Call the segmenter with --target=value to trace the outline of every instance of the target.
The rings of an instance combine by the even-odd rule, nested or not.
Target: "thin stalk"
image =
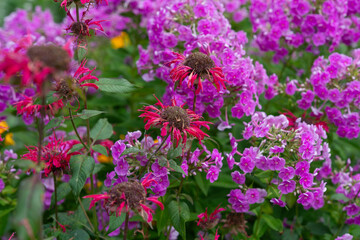
[[[57,192],[56,179],[55,173],[53,173],[54,186],[55,202],[55,212],[56,226],[57,230],[58,228],[58,213],[57,198],[58,200],[57,196]]]
[[[127,240],[128,225],[129,221],[129,211],[126,212],[125,224],[124,233],[123,240]]]
[[[83,212],[93,232],[95,230],[94,227],[91,222],[87,214],[81,201],[80,197],[78,197],[78,201]]]
[[[89,147],[87,146],[89,145],[86,145],[80,136],[78,132],[75,124],[73,118],[72,112],[70,108],[67,110],[69,110],[69,114],[72,125],[76,135],[81,143],[87,150],[88,151],[90,151]]]
[[[193,110],[195,113],[196,107],[197,94],[196,93],[197,87],[196,85],[194,91],[193,106]]]
[[[77,22],[80,22],[80,18],[79,7],[77,3],[75,4],[76,6],[76,16]]]
[[[182,189],[184,180],[186,178],[182,178],[180,183],[177,195],[177,199],[179,197]]]

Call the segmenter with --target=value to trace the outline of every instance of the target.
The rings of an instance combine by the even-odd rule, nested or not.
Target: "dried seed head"
[[[230,232],[235,235],[239,234],[237,233],[243,233],[246,237],[247,235],[247,231],[246,233],[247,224],[246,226],[247,221],[245,220],[244,215],[243,213],[238,213],[233,212],[229,213],[225,221],[224,227],[226,228],[230,228]]]
[[[110,212],[116,212],[121,203],[125,201],[129,208],[135,209],[141,206],[139,205],[145,203],[146,195],[146,193],[143,187],[139,182],[134,181],[130,181],[128,182],[123,182],[116,185],[108,192],[110,198],[105,201],[105,206],[109,213]],[[126,199],[122,198],[122,197],[124,193],[125,198]]]
[[[193,69],[194,73],[195,73],[202,78],[210,76],[209,75],[209,71],[210,69],[215,67],[215,64],[213,60],[207,55],[203,53],[199,52],[197,52],[190,54],[185,60],[184,65],[189,67]]]
[[[170,106],[163,110],[161,114],[161,118],[162,118],[169,122],[169,125],[178,129],[181,131],[186,128],[190,126],[190,119],[188,114],[185,110],[180,107],[176,106]]]
[[[28,49],[27,52],[28,57],[33,61],[38,61],[42,62],[45,66],[51,67],[57,70],[67,70],[71,60],[69,55],[66,50],[65,50],[61,47],[53,45],[45,45],[41,46],[33,46]]]
[[[55,90],[61,99],[62,98],[68,100],[72,99],[73,97],[78,95],[76,89],[79,88],[79,84],[77,83],[76,79],[72,78],[66,78],[64,79],[60,79],[56,84],[56,88]]]
[[[71,26],[71,32],[75,34],[76,35],[80,36],[82,35],[84,36],[88,35],[89,28],[88,27],[86,23],[82,22],[74,22]]]

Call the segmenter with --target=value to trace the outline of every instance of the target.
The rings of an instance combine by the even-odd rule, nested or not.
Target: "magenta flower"
[[[260,199],[260,194],[258,190],[259,189],[253,189],[251,188],[247,190],[245,196],[246,199],[249,204],[253,204],[259,201]]]
[[[295,171],[294,168],[290,167],[286,167],[286,168],[281,169],[278,175],[282,180],[288,180],[292,179],[295,175]]]
[[[301,161],[296,164],[295,170],[295,174],[300,176],[301,175],[309,172],[310,167],[310,163],[306,161]]]
[[[283,181],[283,182],[279,184],[278,188],[281,192],[283,194],[287,194],[292,192],[295,191],[296,186],[296,182],[292,180],[287,180]]]
[[[360,210],[360,207],[355,204],[350,204],[346,206],[342,209],[345,211],[346,211],[348,216],[352,216],[358,214]]]
[[[255,162],[249,157],[242,157],[240,160],[239,166],[242,171],[246,173],[251,173],[253,170],[255,166]]]
[[[287,204],[280,199],[274,198],[270,200],[270,202],[276,205],[279,205],[281,207],[285,207],[286,205]]]
[[[298,198],[297,203],[301,204],[305,207],[311,204],[314,199],[314,194],[311,192],[304,192],[306,193],[301,193],[299,197]]]
[[[305,188],[310,188],[313,184],[313,175],[310,173],[304,173],[300,175],[301,177],[299,181],[300,184]]]
[[[285,160],[282,158],[275,156],[276,157],[269,158],[268,161],[268,165],[270,170],[279,171],[284,168],[285,164]]]
[[[235,183],[240,184],[240,185],[245,184],[245,181],[246,179],[244,174],[240,174],[240,172],[236,171],[235,171],[231,173],[232,179]]]
[[[213,165],[214,166],[211,166],[207,173],[206,178],[207,179],[212,183],[217,180],[219,175],[220,169]]]

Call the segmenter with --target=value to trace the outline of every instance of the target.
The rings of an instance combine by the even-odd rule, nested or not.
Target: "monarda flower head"
[[[195,85],[196,90],[195,93],[198,94],[202,88],[202,82],[206,79],[213,83],[216,87],[219,92],[221,84],[224,89],[226,89],[224,82],[229,82],[225,79],[221,68],[216,66],[213,60],[207,55],[203,53],[199,52],[195,52],[186,57],[178,53],[174,53],[176,58],[167,64],[170,65],[174,63],[178,65],[170,71],[170,76],[174,82],[179,81],[179,85],[181,85],[183,80],[188,76],[188,87],[191,88]]]
[[[69,162],[72,155],[78,154],[77,152],[69,153],[70,150],[73,145],[79,143],[76,141],[65,141],[65,142],[61,139],[56,139],[55,135],[50,137],[49,138],[49,143],[45,146],[43,146],[40,152],[41,154],[40,158],[38,156],[39,152],[39,148],[34,146],[28,148],[27,146],[28,152],[22,156],[23,159],[27,159],[37,163],[39,158],[41,162],[45,163],[44,173],[46,177],[51,173],[58,174],[65,172],[69,169]]]
[[[153,126],[161,126],[161,136],[165,136],[170,133],[176,141],[176,147],[178,146],[180,139],[183,139],[181,143],[186,143],[188,133],[197,138],[201,142],[207,134],[206,134],[199,128],[202,126],[209,129],[208,123],[209,125],[212,122],[200,121],[199,120],[201,117],[191,110],[182,108],[184,106],[177,106],[174,98],[172,101],[172,105],[168,106],[163,105],[159,99],[157,99],[158,101],[155,105],[161,106],[159,109],[152,105],[146,107],[142,110],[139,110],[145,112],[139,116],[145,118],[143,122],[146,122],[145,127],[146,130]]]
[[[84,198],[93,198],[90,204],[90,208],[94,207],[95,203],[103,199],[103,206],[106,210],[109,216],[114,213],[119,217],[125,207],[127,213],[131,209],[138,213],[149,223],[151,223],[153,218],[152,213],[155,211],[145,204],[147,200],[157,204],[163,211],[164,207],[160,201],[158,201],[158,197],[146,197],[147,193],[146,189],[150,186],[151,182],[156,181],[149,178],[151,174],[149,174],[147,178],[146,178],[140,183],[136,181],[132,180],[125,182],[120,183],[112,187],[107,193],[101,194],[97,194],[85,196]]]

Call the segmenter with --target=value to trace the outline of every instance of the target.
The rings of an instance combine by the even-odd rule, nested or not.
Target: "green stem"
[[[56,179],[56,177],[54,171],[53,173],[54,188],[55,200],[55,212],[56,226],[57,230],[58,228],[58,213],[57,198],[58,200],[57,196],[57,192]]]
[[[125,222],[125,226],[123,240],[127,240],[128,225],[129,219],[129,211],[127,211],[126,214]]]
[[[80,197],[78,197],[78,201],[83,212],[92,230],[93,231],[94,231],[94,227],[91,222],[87,214],[81,201]]]
[[[76,16],[77,22],[80,22],[80,16],[79,18],[80,14],[79,11],[79,7],[77,3],[75,4],[76,6]]]
[[[90,151],[89,147],[87,146],[89,145],[86,145],[80,136],[78,132],[75,124],[73,118],[72,112],[70,108],[67,110],[69,110],[69,114],[72,125],[76,135],[81,143],[87,150],[88,151]]]

